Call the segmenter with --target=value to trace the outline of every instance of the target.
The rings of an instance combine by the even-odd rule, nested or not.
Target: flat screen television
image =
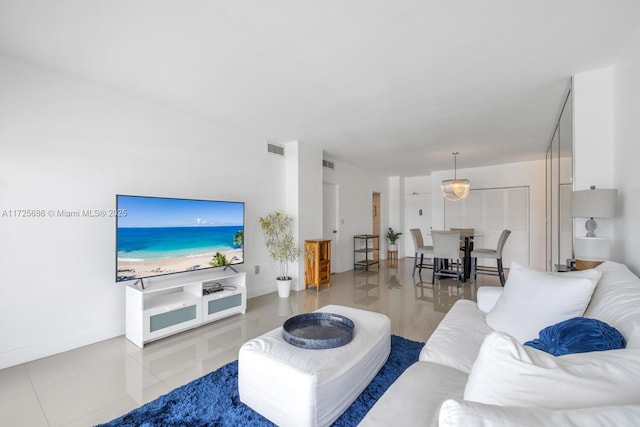
[[[116,221],[116,282],[138,279],[244,263],[244,202],[237,202],[123,195],[116,195],[116,208],[118,213]]]

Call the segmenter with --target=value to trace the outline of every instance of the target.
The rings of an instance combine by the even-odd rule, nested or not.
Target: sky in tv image
[[[184,199],[159,198],[130,196],[118,196],[118,209],[122,211],[126,210],[126,213],[118,218],[118,228],[139,227],[174,227],[197,226],[242,226],[244,221],[244,208],[243,203]]]
[[[119,215],[117,222],[117,281],[214,267],[211,263],[215,254],[219,252],[225,255],[229,265],[243,262],[244,224],[244,204],[237,202],[207,201],[201,200],[159,198],[118,195],[117,200]]]

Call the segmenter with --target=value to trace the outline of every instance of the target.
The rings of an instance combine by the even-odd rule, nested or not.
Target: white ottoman
[[[317,350],[300,348],[287,343],[282,336],[282,327],[277,328],[245,343],[240,349],[238,365],[238,386],[241,401],[274,423],[280,426],[327,426],[337,419],[351,404],[366,387],[384,364],[390,353],[390,320],[384,314],[336,305],[328,305],[316,311],[340,314],[352,320],[355,325],[353,338],[350,343],[337,348]]]

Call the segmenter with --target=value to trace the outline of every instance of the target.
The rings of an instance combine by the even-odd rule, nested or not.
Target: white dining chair
[[[475,282],[477,274],[492,275],[499,277],[501,285],[504,286],[506,280],[504,275],[503,262],[502,257],[504,246],[511,232],[511,230],[504,229],[502,232],[498,240],[496,249],[481,248],[475,249],[471,251],[471,275]],[[495,259],[497,264],[497,269],[494,269],[487,267],[477,265],[477,258]]]
[[[413,274],[414,276],[417,267],[420,275],[422,268],[427,268],[434,269],[433,264],[427,264],[424,262],[424,258],[433,259],[433,246],[425,246],[421,230],[418,228],[409,229],[414,243],[415,250],[414,261]],[[417,261],[419,256],[419,262]]]
[[[434,270],[434,277],[455,277],[457,282],[457,286],[460,286],[460,281],[464,274],[464,252],[460,250],[460,240],[461,236],[459,231],[444,231],[432,230],[431,234],[433,242]],[[453,262],[446,267],[445,262]]]

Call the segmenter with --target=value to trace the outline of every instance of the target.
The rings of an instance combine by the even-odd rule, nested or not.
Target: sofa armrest
[[[494,331],[485,321],[485,314],[479,310],[476,303],[469,300],[461,299],[456,302],[448,312],[434,331],[419,354],[419,360],[435,363],[453,368],[468,374],[471,370],[472,366],[478,355],[481,346],[486,336]]]
[[[426,427],[429,420],[438,421],[437,415],[442,402],[448,399],[457,399],[461,401],[468,375],[460,371],[434,363],[424,362],[415,362],[400,375],[377,401],[357,426],[362,427],[396,426],[409,427]],[[349,419],[344,423],[349,425]]]
[[[477,295],[477,303],[478,309],[484,313],[487,313],[492,310],[495,304],[502,294],[504,288],[500,287],[492,286],[483,286],[478,288]]]

